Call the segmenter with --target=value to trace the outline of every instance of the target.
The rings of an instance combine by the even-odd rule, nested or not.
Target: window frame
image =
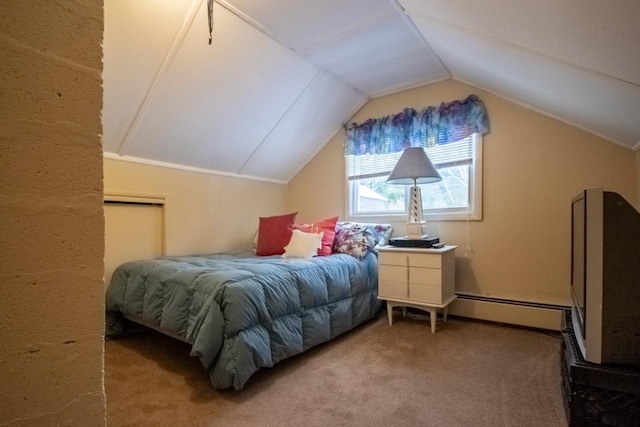
[[[482,220],[482,203],[483,197],[482,193],[483,161],[483,135],[475,132],[472,136],[472,147],[473,159],[469,166],[469,206],[462,208],[452,208],[426,209],[423,204],[423,216],[425,221],[467,221],[472,220],[477,221]],[[408,217],[408,197],[405,197],[405,208],[403,212],[399,213],[374,212],[353,214],[354,196],[351,191],[352,183],[348,178],[349,174],[346,156],[344,161],[345,179],[345,217],[352,221],[373,222],[395,222],[406,221]],[[406,186],[408,191],[410,186]]]

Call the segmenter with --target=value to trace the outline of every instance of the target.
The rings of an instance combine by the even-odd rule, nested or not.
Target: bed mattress
[[[279,256],[259,257],[249,253],[227,253],[182,257],[174,257],[128,262],[117,268],[107,289],[106,310],[118,314],[107,318],[127,317],[191,344],[191,355],[199,358],[207,371],[214,387],[241,389],[255,372],[331,339],[351,329],[374,316],[381,306],[377,296],[377,258],[371,252],[361,259],[343,253],[309,259],[284,259]]]

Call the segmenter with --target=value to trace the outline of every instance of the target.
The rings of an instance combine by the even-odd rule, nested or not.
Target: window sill
[[[450,213],[424,213],[424,221],[429,222],[440,221],[438,222],[455,221],[482,221],[482,214],[479,215],[472,212],[454,212]],[[367,214],[347,215],[348,220],[354,222],[382,223],[407,222],[408,218],[407,214]]]

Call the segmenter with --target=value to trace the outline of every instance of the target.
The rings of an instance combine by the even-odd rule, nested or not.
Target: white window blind
[[[459,220],[464,219],[481,219],[481,166],[481,134],[474,134],[462,140],[425,148],[426,153],[443,178],[440,182],[421,185],[424,213],[434,218]],[[387,184],[386,179],[397,163],[403,152],[387,154],[349,155],[345,157],[348,181],[349,203],[349,216],[378,216],[407,214],[408,186],[402,186]]]
[[[347,156],[347,168],[349,180],[356,180],[388,176],[395,166],[401,156],[402,152],[388,154],[356,156],[352,155]],[[425,148],[425,151],[436,168],[442,168],[454,166],[458,166],[471,163],[473,159],[473,137],[471,136],[460,141]]]

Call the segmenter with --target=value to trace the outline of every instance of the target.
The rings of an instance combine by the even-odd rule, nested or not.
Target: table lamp
[[[407,223],[407,239],[421,239],[428,236],[422,234],[424,225],[421,194],[418,184],[423,184],[441,181],[442,179],[437,170],[428,157],[423,148],[419,147],[412,147],[404,150],[398,162],[386,181],[390,184],[407,185],[411,185],[410,194],[409,220]]]

